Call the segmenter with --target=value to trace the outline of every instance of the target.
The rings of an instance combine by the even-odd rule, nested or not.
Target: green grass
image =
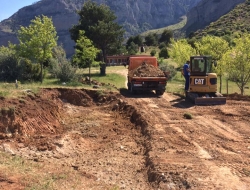
[[[115,86],[118,88],[124,88],[126,79],[126,77],[120,73],[128,72],[127,71],[127,69],[123,66],[109,66],[111,67],[106,67],[106,75],[101,77],[99,67],[91,69],[91,79],[94,80],[95,80],[101,83],[110,84]],[[81,76],[85,77],[89,76],[89,70],[87,69],[83,69],[77,73],[82,75]]]
[[[0,97],[17,98],[21,97],[27,93],[27,90],[32,92],[36,94],[37,93],[38,93],[41,88],[58,88],[62,87],[67,88],[82,88],[93,89],[93,85],[83,84],[81,82],[75,81],[64,83],[60,82],[58,79],[54,79],[49,77],[43,80],[43,83],[39,82],[29,83],[22,83],[24,84],[19,83],[18,88],[16,88],[14,80],[12,83],[0,83]],[[105,83],[107,85],[102,86],[100,89],[104,90],[117,91],[117,88],[124,88],[125,84],[126,77],[123,75],[118,73],[124,72],[125,67],[123,66],[114,66],[112,67],[107,67],[106,70],[106,74],[105,76],[101,76],[99,67],[95,68],[91,68],[91,79],[97,81],[101,83]],[[89,70],[87,69],[79,69],[78,73],[77,71],[78,78],[84,78],[89,75]]]
[[[29,90],[34,93],[38,93],[41,88],[58,88],[62,87],[71,88],[80,88],[93,89],[93,85],[83,84],[80,82],[76,81],[63,84],[57,79],[45,78],[43,83],[38,82],[32,83],[19,84],[18,88],[15,87],[15,83],[0,83],[0,97],[19,98],[26,94],[26,91]],[[91,68],[91,79],[106,84],[99,89],[102,90],[116,91],[121,88],[126,88],[126,83],[125,85],[127,69],[123,66],[111,66],[106,68],[106,75],[101,77],[100,72],[100,67],[95,67]],[[176,76],[172,80],[167,82],[167,92],[173,93],[177,93],[182,95],[184,92],[184,84],[185,80],[181,73],[177,72]],[[240,90],[234,82],[229,81],[228,88],[228,94],[236,93],[240,94]],[[85,78],[85,77],[89,76],[89,69],[79,69],[77,73],[79,77]],[[222,81],[222,94],[226,94],[227,92],[226,78],[224,77]],[[250,89],[244,89],[244,95],[250,95]],[[170,64],[175,65],[175,63],[170,59],[165,60]],[[219,88],[220,82],[218,77],[218,92]],[[250,87],[250,81],[247,86]]]
[[[177,72],[176,76],[170,81],[167,82],[167,88],[166,88],[167,90],[166,91],[171,93],[175,93],[183,95],[184,91],[184,87],[185,79],[181,74],[180,72]]]
[[[167,92],[182,94],[184,93],[184,86],[185,80],[183,76],[182,76],[180,72],[177,72],[176,76],[170,81],[168,81],[167,86]],[[236,93],[240,94],[240,90],[236,84],[237,83],[231,82],[233,81],[228,81],[228,94]],[[227,94],[227,82],[226,77],[223,77],[222,80],[222,94]],[[250,95],[250,89],[244,89],[244,95]],[[217,87],[219,93],[220,84],[220,81],[218,76],[217,84],[218,82]],[[250,87],[250,81],[246,86]]]

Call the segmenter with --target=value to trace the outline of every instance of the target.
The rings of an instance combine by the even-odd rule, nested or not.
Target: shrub
[[[188,119],[192,119],[193,117],[190,113],[186,113],[182,116],[184,116],[184,118]]]
[[[161,49],[159,53],[159,57],[162,57],[166,59],[169,58],[169,54],[167,48],[165,47]]]
[[[14,80],[18,79],[19,70],[18,65],[18,60],[13,56],[15,55],[6,55],[0,54],[0,68],[1,72],[0,79],[2,81],[6,81],[10,82],[11,81],[16,81]]]
[[[163,60],[160,60],[159,63],[159,67],[162,71],[167,72],[169,72],[168,79],[169,80],[173,79],[177,73],[177,72],[174,66],[167,63],[164,63]]]
[[[51,59],[50,72],[51,73],[53,78],[57,78],[62,82],[68,82],[73,80],[76,79],[76,72],[77,68],[71,65],[71,62],[67,60],[61,60],[60,64],[57,59]]]
[[[71,62],[67,60],[64,61],[59,64],[59,69],[57,75],[57,76],[61,82],[68,82],[76,79],[76,72],[77,68],[71,65]]]
[[[167,45],[163,42],[161,43],[160,43],[158,47],[159,47],[159,49],[165,48],[166,46]]]
[[[154,48],[150,53],[151,56],[155,56],[156,54],[156,50]]]
[[[30,60],[26,59],[21,59],[19,63],[19,80],[24,81],[40,81],[40,74],[41,68],[40,64],[33,64]],[[43,71],[43,76],[45,76],[45,68]]]

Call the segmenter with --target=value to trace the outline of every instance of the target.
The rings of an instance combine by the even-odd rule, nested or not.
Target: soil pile
[[[144,62],[140,66],[133,70],[129,71],[128,75],[131,77],[165,77],[165,75],[163,71],[158,68]]]

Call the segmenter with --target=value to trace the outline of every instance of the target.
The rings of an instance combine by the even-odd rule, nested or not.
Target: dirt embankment
[[[14,173],[1,163],[0,182],[1,189],[21,189],[34,188],[34,184],[40,184],[41,176],[45,176],[43,180],[50,179],[49,188],[54,189],[106,189],[139,189],[143,190],[162,189],[217,189],[221,190],[228,189],[247,189],[250,185],[250,130],[249,126],[250,116],[250,101],[228,100],[226,105],[214,106],[195,106],[172,94],[166,93],[160,98],[153,95],[132,96],[125,93],[123,97],[120,93],[98,91],[69,89],[43,89],[38,95],[30,94],[22,98],[12,100],[0,99],[1,115],[0,131],[1,151],[13,155],[40,165],[36,173],[39,179],[35,178],[32,172],[26,171],[25,177],[22,172]],[[191,114],[193,119],[188,120],[183,117],[185,113]]]

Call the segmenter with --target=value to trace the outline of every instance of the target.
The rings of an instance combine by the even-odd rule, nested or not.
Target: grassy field
[[[56,79],[45,78],[43,83],[38,82],[34,83],[19,84],[17,89],[14,83],[0,83],[0,96],[4,97],[17,98],[27,94],[27,91],[31,91],[37,93],[40,88],[82,88],[93,89],[93,85],[85,84],[78,82],[63,83]],[[106,67],[106,76],[100,76],[100,67],[95,67],[91,69],[91,79],[100,82],[98,83],[103,83],[107,84],[103,86],[99,90],[105,90],[116,91],[121,88],[126,88],[126,77],[127,69],[123,66],[112,66],[110,67]],[[183,94],[184,84],[184,78],[179,71],[176,75],[172,80],[167,82],[167,92]],[[236,93],[240,94],[240,90],[234,82],[230,81],[228,83],[228,94]],[[78,76],[83,79],[89,75],[88,69],[83,69],[78,71]],[[225,94],[227,93],[227,82],[226,78],[223,78],[222,85],[222,93]],[[250,89],[245,89],[244,95],[250,95]],[[175,64],[170,60],[166,60],[170,64]],[[219,86],[220,82],[218,77],[218,92],[219,90]],[[250,81],[247,86],[248,88],[250,85]]]
[[[177,93],[184,94],[184,86],[185,80],[183,76],[182,77],[181,72],[177,72],[176,76],[172,79],[174,80],[168,82],[167,87],[167,91],[173,93]],[[240,94],[240,90],[236,84],[237,83],[231,82],[233,81],[228,81],[228,91],[227,88],[227,81],[225,77],[223,77],[222,80],[222,94],[227,94],[227,90],[228,92],[228,94],[236,93]],[[245,89],[244,91],[244,95],[250,95],[250,89]],[[220,81],[218,76],[217,87],[219,93],[220,84]],[[250,85],[250,81],[247,86],[248,88]]]

